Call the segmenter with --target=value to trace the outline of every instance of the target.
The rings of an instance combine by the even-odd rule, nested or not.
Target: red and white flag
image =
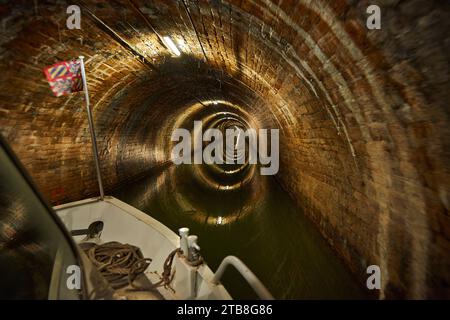
[[[52,91],[53,91],[54,95],[58,97],[67,94],[84,90],[83,89],[83,84],[82,80],[80,60],[78,59],[75,60],[59,62],[51,66],[44,68],[44,72],[46,76]]]

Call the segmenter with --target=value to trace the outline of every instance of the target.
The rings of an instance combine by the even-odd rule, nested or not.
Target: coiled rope
[[[142,253],[138,247],[127,244],[122,244],[118,242],[109,242],[102,244],[93,246],[85,250],[86,253],[90,261],[94,264],[101,274],[110,284],[115,290],[123,287],[129,285],[136,289],[141,289],[136,286],[133,283],[137,276],[143,273],[151,263],[152,259],[143,257]]]
[[[143,257],[141,250],[135,246],[127,244],[122,244],[118,242],[108,242],[100,245],[90,243],[84,250],[90,261],[94,264],[101,274],[110,284],[112,288],[119,289],[128,285],[135,289],[140,290],[145,289],[138,287],[133,283],[136,277],[143,273],[151,263],[152,259]],[[161,280],[152,286],[154,288],[160,285],[168,286],[171,282],[174,276],[172,273],[172,266],[175,255],[182,250],[178,248],[171,252],[164,262]]]

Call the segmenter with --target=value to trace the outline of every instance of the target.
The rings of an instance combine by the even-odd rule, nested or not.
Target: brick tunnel
[[[273,178],[286,197],[320,235],[354,280],[365,290],[368,265],[378,265],[381,271],[381,289],[365,293],[374,298],[450,298],[450,150],[449,101],[450,3],[445,1],[417,0],[313,0],[197,0],[35,1],[0,1],[0,131],[49,202],[56,205],[99,195],[83,92],[57,97],[52,94],[42,69],[57,62],[84,55],[105,194],[114,194],[150,175],[149,185],[165,183],[153,178],[175,166],[171,163],[172,131],[178,127],[191,125],[193,120],[202,120],[212,127],[250,126],[256,128],[279,129],[279,170]],[[189,169],[178,175],[186,189],[205,188],[220,189],[224,178],[210,170]],[[262,185],[248,169],[245,174],[235,175],[230,183],[244,196],[249,207],[271,193],[271,187],[256,191],[243,183],[254,178],[253,185]],[[381,29],[367,29],[367,9],[372,3],[381,7]],[[74,3],[81,7],[81,28],[68,29],[66,8]],[[271,214],[296,224],[296,213],[287,217],[273,209]],[[170,37],[180,52],[179,56],[170,50],[164,37]],[[219,206],[226,202],[226,196],[210,195]],[[298,291],[288,295],[276,294],[280,298],[303,298]],[[210,193],[203,191],[192,202],[200,201]],[[289,242],[296,242],[297,234],[288,232]],[[170,174],[171,188],[179,188]],[[150,195],[142,194],[140,202]],[[269,229],[278,227],[275,221]]]

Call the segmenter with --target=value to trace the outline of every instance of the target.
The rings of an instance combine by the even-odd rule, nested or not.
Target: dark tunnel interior
[[[50,1],[0,0],[0,131],[52,206],[99,195],[83,93],[53,97],[42,70],[45,66],[84,55],[103,183],[107,193],[143,211],[175,231],[183,225],[195,230],[208,264],[216,269],[224,255],[235,254],[244,259],[278,299],[319,298],[411,298],[450,298],[450,106],[450,1],[393,0],[118,0]],[[173,131],[182,127],[196,139],[208,129],[219,129],[225,137],[227,129],[279,130],[279,167],[274,175],[261,175],[262,165],[249,162],[250,136],[235,137],[247,147],[244,154],[224,148],[219,158],[230,156],[242,164],[173,164]],[[256,298],[231,272],[224,278],[233,297]],[[366,289],[367,266],[380,265],[382,289],[375,292]],[[370,30],[366,27],[367,6],[377,4],[382,12],[382,29]],[[77,4],[81,9],[81,29],[66,28],[67,6]],[[181,54],[172,52],[165,37],[172,39]],[[202,132],[197,132],[193,121],[202,121]],[[203,151],[189,147],[192,157]],[[202,150],[212,141],[201,141]]]

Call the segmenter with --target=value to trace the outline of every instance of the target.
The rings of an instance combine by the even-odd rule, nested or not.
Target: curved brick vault
[[[82,93],[56,98],[52,96],[42,71],[45,66],[83,54],[87,61],[86,65],[106,189],[111,190],[169,159],[167,144],[171,127],[179,115],[193,105],[206,100],[224,100],[238,105],[260,123],[280,129],[280,171],[277,176],[283,187],[302,208],[358,277],[365,279],[366,266],[374,264],[381,266],[383,288],[379,297],[449,297],[450,276],[449,101],[450,4],[446,1],[416,0],[365,1],[343,0],[226,0],[177,1],[173,0],[117,0],[113,1],[77,1],[82,7],[82,30],[69,30],[65,27],[67,2],[60,1],[0,1],[1,38],[0,59],[0,125],[1,131],[46,196],[54,203],[80,199],[96,194],[96,182]],[[374,3],[382,8],[382,29],[370,31],[365,28],[366,7]],[[182,58],[173,58],[158,37],[167,35],[184,42]]]

